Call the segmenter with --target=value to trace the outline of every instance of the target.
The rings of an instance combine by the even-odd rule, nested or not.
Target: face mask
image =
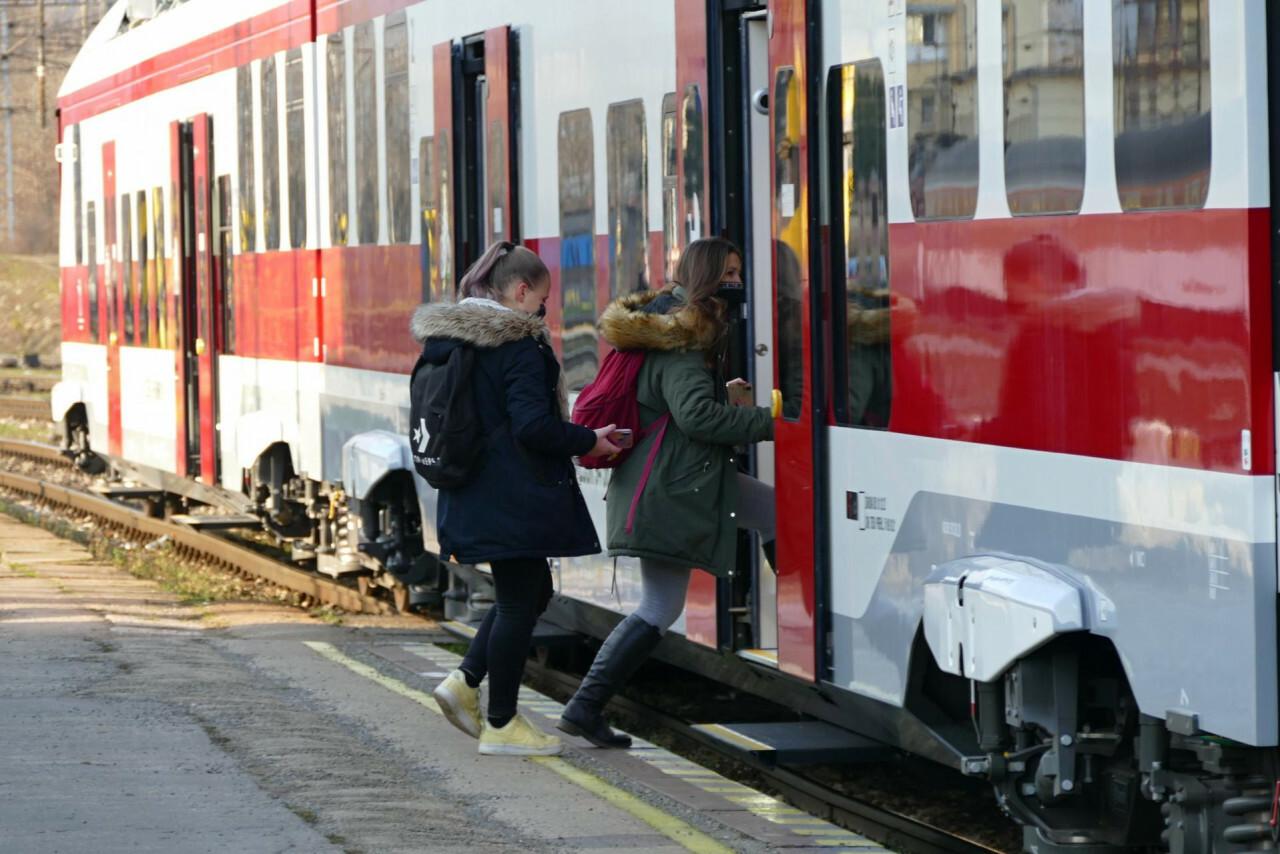
[[[545,318],[547,313],[546,305],[545,303],[540,305],[538,309],[534,314],[535,317],[540,318]]]
[[[726,302],[731,305],[740,305],[745,304],[746,298],[745,284],[742,280],[737,282],[722,282],[717,289],[714,296]]]

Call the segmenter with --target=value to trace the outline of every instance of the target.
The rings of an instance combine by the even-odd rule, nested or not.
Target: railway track
[[[0,396],[0,417],[5,417],[26,420],[49,420],[51,415],[50,401],[45,397],[8,396]]]
[[[0,487],[19,493],[46,508],[90,517],[114,534],[143,544],[167,536],[182,557],[199,560],[237,574],[256,577],[303,595],[306,604],[326,604],[354,613],[387,614],[395,611],[389,602],[361,590],[278,561],[218,535],[154,517],[119,502],[83,490],[31,476],[0,470]],[[896,850],[916,854],[992,854],[993,849],[933,825],[836,792],[792,768],[771,766],[729,749],[684,720],[651,705],[620,696],[611,701],[619,712],[650,727],[672,734],[682,747],[709,751],[749,769],[767,785],[797,807],[866,836]],[[33,442],[0,439],[0,456],[69,468],[71,463],[57,448]],[[581,679],[531,659],[528,666],[530,675],[558,693],[571,694]]]

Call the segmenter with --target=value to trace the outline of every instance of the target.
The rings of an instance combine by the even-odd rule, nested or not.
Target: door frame
[[[116,195],[116,153],[114,139],[102,145],[103,171],[103,218],[105,258],[105,298],[100,297],[99,302],[103,316],[98,327],[105,331],[107,371],[107,443],[109,456],[121,457],[123,453],[122,393],[120,338],[123,329],[123,303],[121,257],[119,242],[119,200]]]

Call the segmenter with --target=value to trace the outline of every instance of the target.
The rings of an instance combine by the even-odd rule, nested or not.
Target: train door
[[[218,483],[217,399],[216,368],[218,341],[214,326],[217,312],[213,262],[213,231],[211,121],[207,114],[199,114],[190,120],[171,123],[171,138],[177,256],[180,273],[176,285],[178,317],[177,348],[179,416],[179,474],[197,476],[208,484]]]
[[[777,653],[779,668],[793,675],[814,679],[820,668],[818,640],[827,634],[818,628],[822,616],[817,605],[817,498],[823,494],[816,458],[816,431],[823,423],[822,381],[814,375],[814,354],[820,352],[819,332],[824,320],[810,289],[810,248],[815,208],[812,196],[810,113],[807,61],[810,5],[806,0],[770,0],[768,89],[773,300],[773,363],[776,393],[781,396],[781,416],[775,423],[777,534]]]
[[[120,280],[120,247],[117,241],[117,208],[114,142],[104,143],[102,151],[104,196],[103,203],[104,243],[107,248],[107,257],[104,265],[105,279],[105,299],[101,301],[103,314],[102,327],[105,331],[107,355],[107,406],[108,454],[115,456],[121,456],[123,443],[120,356],[120,343],[122,311],[120,303],[121,296],[117,284]]]
[[[461,274],[494,240],[520,241],[517,189],[518,142],[516,109],[519,102],[515,35],[507,25],[462,38],[461,43],[445,42],[434,47],[435,185],[440,188],[438,223],[440,240],[441,270]]]

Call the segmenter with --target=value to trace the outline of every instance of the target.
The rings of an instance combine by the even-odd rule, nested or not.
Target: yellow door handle
[[[116,332],[113,331],[109,333],[108,342],[110,346],[116,346],[118,342],[118,336]]]
[[[783,400],[783,396],[780,390],[776,388],[772,390],[771,403],[771,413],[773,418],[778,419],[782,412]]]
[[[195,341],[195,351],[197,356],[201,356],[204,355],[206,347],[203,338],[198,337]]]

